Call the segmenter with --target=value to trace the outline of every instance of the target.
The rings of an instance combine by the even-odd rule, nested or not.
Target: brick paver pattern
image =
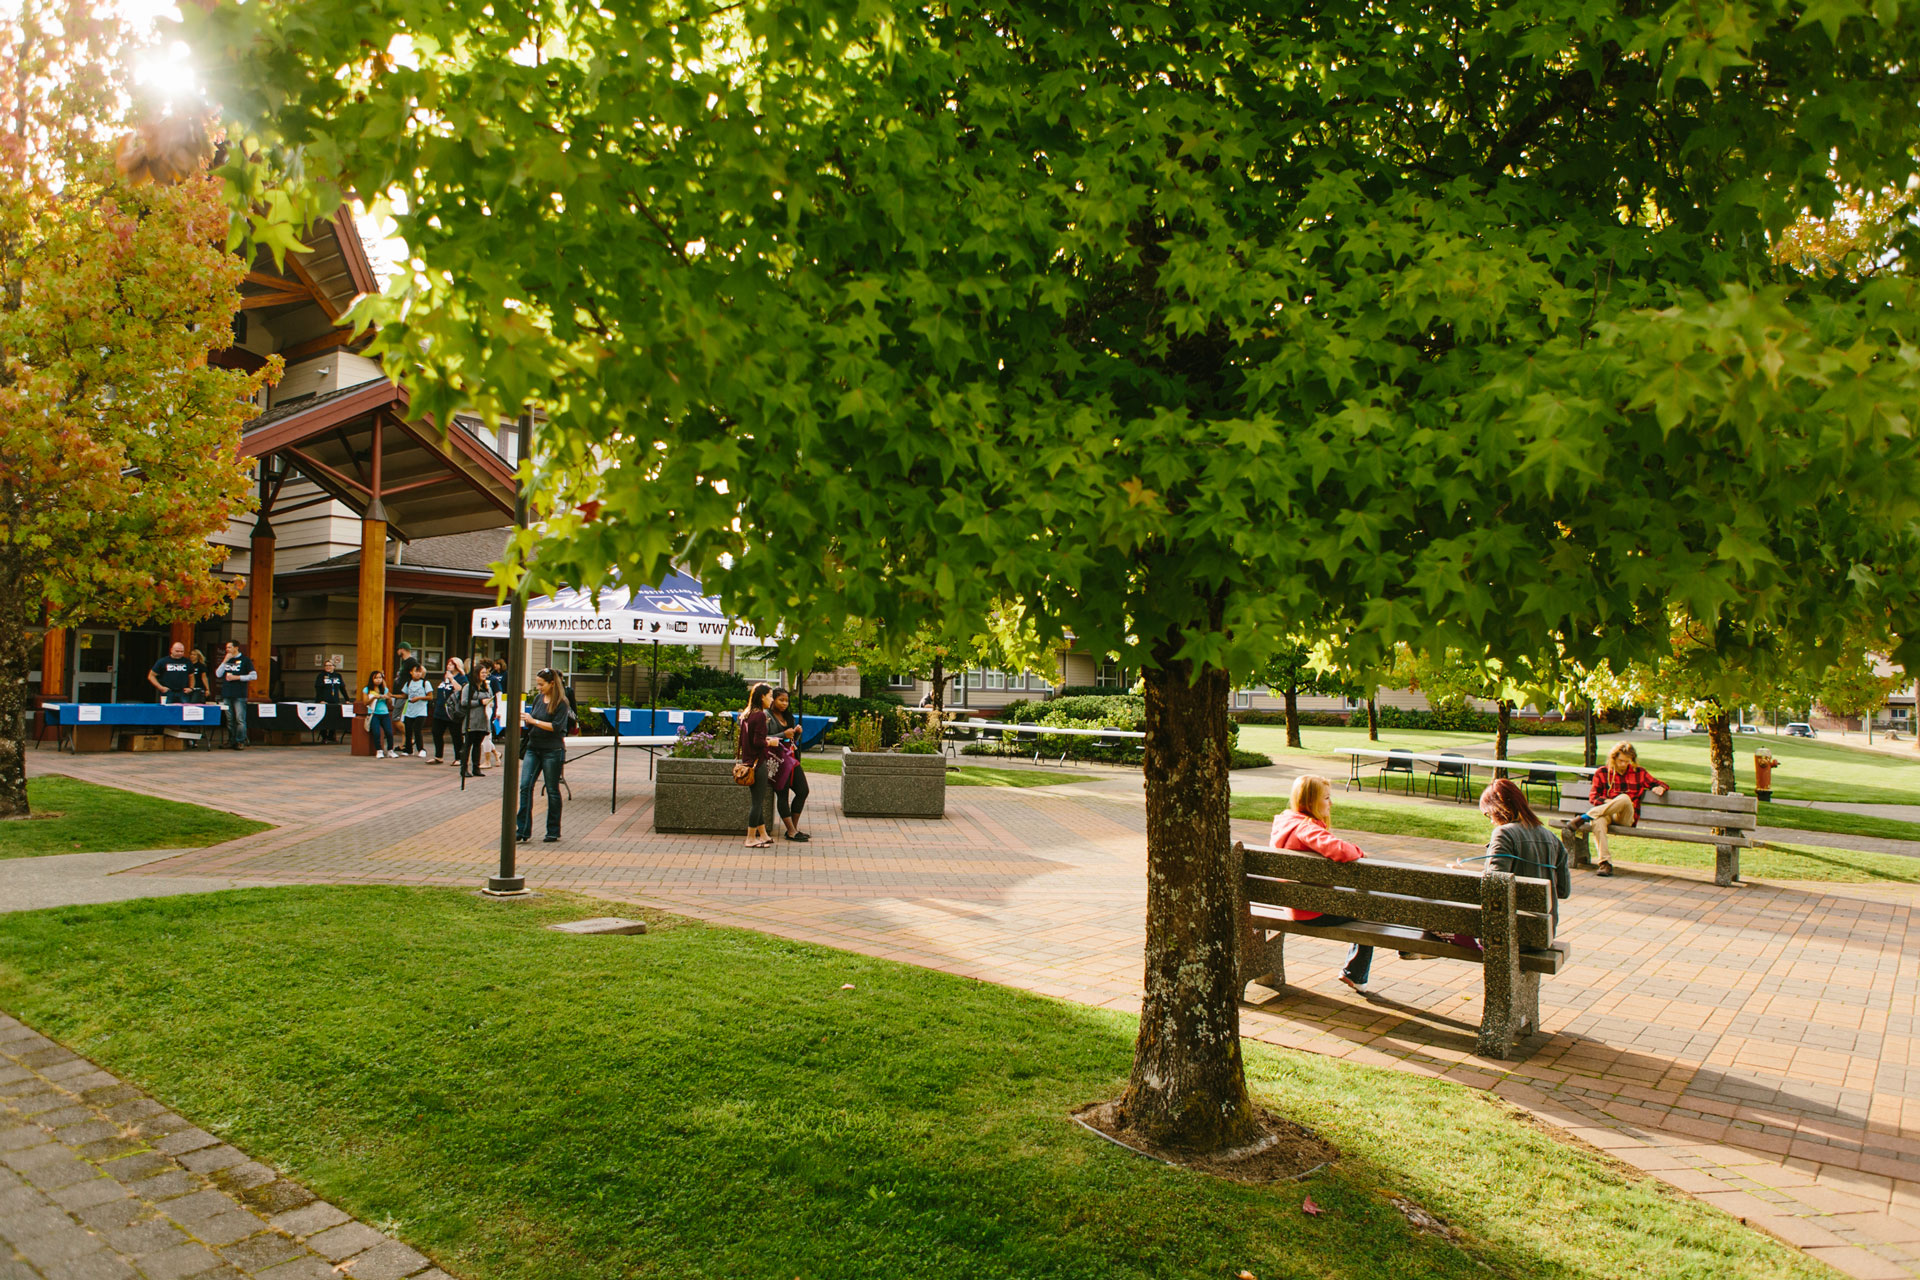
[[[1481,983],[1473,965],[1379,957],[1370,1001],[1336,983],[1341,948],[1314,940],[1289,940],[1288,990],[1244,1007],[1244,1033],[1277,1045],[1439,1077],[1485,1089],[1858,1277],[1920,1276],[1920,1079],[1913,888],[1762,883],[1720,890],[1706,876],[1628,871],[1610,880],[1580,874],[1562,916],[1575,961],[1543,990],[1543,1029],[1509,1062],[1474,1055]],[[843,819],[836,777],[814,777],[810,844],[746,851],[738,838],[660,835],[651,830],[651,789],[632,755],[622,762],[620,809],[610,814],[605,754],[568,766],[573,795],[562,843],[519,846],[529,885],[650,904],[705,920],[845,948],[1098,1006],[1138,1009],[1144,912],[1144,814],[1137,779],[1109,777],[1059,789],[950,788],[945,822]],[[223,874],[277,881],[479,885],[497,856],[498,784],[457,792],[452,770],[307,747],[227,756],[57,757],[38,751],[32,765],[177,798],[203,794],[279,829],[141,867],[137,875]],[[1362,837],[1371,854],[1431,861],[1459,855],[1462,845],[1405,837]],[[1265,824],[1235,822],[1239,838],[1262,841]]]
[[[76,1054],[11,1018],[0,1014],[0,1280],[236,1280],[243,1277],[264,1280],[451,1280],[423,1254],[351,1217]]]

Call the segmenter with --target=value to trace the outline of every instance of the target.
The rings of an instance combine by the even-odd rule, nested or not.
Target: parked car
[[[1758,725],[1746,724],[1741,724],[1736,727],[1737,732],[1743,734],[1758,734],[1760,731]]]
[[[1706,734],[1710,732],[1710,728],[1706,723],[1695,721],[1689,726],[1689,732],[1697,734]]]
[[[1791,736],[1811,738],[1817,735],[1810,724],[1803,722],[1791,722],[1786,727],[1787,734]]]

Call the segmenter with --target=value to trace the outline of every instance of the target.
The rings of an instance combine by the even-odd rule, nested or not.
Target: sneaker
[[[547,835],[543,837],[542,843],[554,843],[559,841],[560,837],[556,835]]]
[[[1344,984],[1348,986],[1355,992],[1363,996],[1368,996],[1372,994],[1373,990],[1370,985],[1356,981],[1342,974],[1339,980]]]
[[[418,757],[423,760],[428,759],[427,753],[425,749],[421,749],[418,753]]]
[[[380,758],[382,759],[386,758],[386,753],[384,749],[376,750],[376,758]]]

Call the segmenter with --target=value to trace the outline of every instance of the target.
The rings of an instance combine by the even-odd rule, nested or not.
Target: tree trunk
[[[1507,759],[1513,709],[1513,702],[1503,699],[1498,702],[1496,739],[1494,753],[1495,758],[1501,760]],[[1507,776],[1505,770],[1499,770],[1496,776],[1503,777]]]
[[[1368,736],[1369,741],[1379,741],[1377,698],[1371,693],[1366,701]]]
[[[1290,686],[1284,690],[1284,712],[1286,735],[1286,744],[1289,748],[1300,749],[1302,745],[1299,720],[1297,686]]]
[[[1228,675],[1216,667],[1194,668],[1188,660],[1174,661],[1175,643],[1158,645],[1156,664],[1145,671],[1145,784],[1148,894],[1144,994],[1131,1080],[1117,1110],[1121,1127],[1153,1143],[1187,1151],[1223,1151],[1246,1145],[1255,1137],[1254,1119],[1242,1070],[1235,957],[1238,929],[1228,806]]]
[[[1588,768],[1597,768],[1597,729],[1594,704],[1590,698],[1586,701],[1585,718],[1584,747],[1584,766]]]
[[[944,682],[945,670],[943,660],[937,656],[933,661],[932,675],[931,705],[936,717],[942,715],[944,703]]]
[[[1729,715],[1722,710],[1708,719],[1709,750],[1713,795],[1727,795],[1735,793],[1736,786],[1731,728]]]
[[[28,674],[30,670],[29,649],[23,614],[26,607],[17,588],[0,592],[0,820],[27,817],[30,811],[26,789],[24,720]]]

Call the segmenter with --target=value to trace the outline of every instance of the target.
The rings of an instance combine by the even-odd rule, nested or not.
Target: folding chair
[[[1551,797],[1549,804],[1556,809],[1560,805],[1561,793],[1558,773],[1551,768],[1536,767],[1550,763],[1536,761],[1527,763],[1534,767],[1530,768],[1522,783],[1523,790],[1531,800],[1533,788],[1540,787],[1547,790]]]
[[[1397,773],[1404,774],[1407,779],[1406,794],[1411,795],[1414,784],[1414,761],[1411,754],[1390,751],[1380,775],[1377,790],[1383,790],[1388,776]]]
[[[1452,764],[1443,761],[1434,765],[1428,776],[1427,795],[1432,798],[1436,783],[1441,780],[1445,780],[1453,784],[1456,799],[1463,802],[1466,798],[1468,769],[1462,757],[1462,763]],[[1459,757],[1459,753],[1449,752],[1441,752],[1442,757]]]

